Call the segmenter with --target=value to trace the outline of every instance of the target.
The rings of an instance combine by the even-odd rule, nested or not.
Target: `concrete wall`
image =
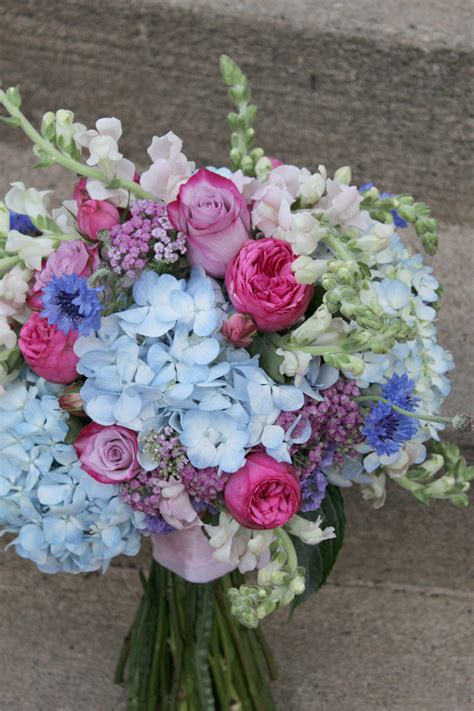
[[[257,135],[268,152],[289,161],[313,167],[324,161],[331,169],[349,161],[359,182],[371,178],[387,189],[411,191],[431,203],[442,225],[440,254],[432,261],[447,290],[439,323],[441,343],[452,350],[459,365],[446,412],[471,411],[474,387],[472,310],[473,306],[472,169],[469,112],[472,107],[472,71],[471,8],[467,0],[383,0],[293,0],[101,0],[0,0],[0,75],[6,85],[21,82],[27,113],[37,121],[48,108],[72,108],[79,119],[91,125],[98,116],[116,115],[124,120],[126,152],[142,167],[150,135],[172,129],[184,139],[187,155],[202,164],[226,162],[228,135],[225,118],[230,105],[218,77],[217,58],[222,51],[233,55],[250,76],[258,109]],[[473,706],[472,607],[474,596],[471,547],[472,511],[459,511],[441,503],[424,510],[393,484],[386,507],[374,513],[355,492],[349,492],[347,542],[329,585],[298,612],[290,626],[281,614],[267,628],[283,673],[274,690],[280,711],[467,711]],[[108,576],[44,577],[10,551],[0,559],[0,711],[120,711],[125,694],[110,683],[115,657],[138,599],[137,565],[147,564],[147,549],[138,559],[117,561]],[[54,186],[63,197],[71,184],[60,169],[31,176],[33,158],[27,141],[17,132],[0,126],[0,195],[15,178],[40,186]],[[471,439],[465,436],[460,441],[469,456]]]

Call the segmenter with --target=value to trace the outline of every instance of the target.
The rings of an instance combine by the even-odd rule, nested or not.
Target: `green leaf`
[[[68,432],[65,438],[65,444],[73,444],[79,434],[81,430],[84,425],[84,420],[78,417],[70,416],[68,422]]]
[[[254,336],[252,344],[248,349],[251,355],[259,355],[259,364],[265,371],[275,382],[282,383],[286,383],[284,376],[282,376],[279,370],[279,367],[283,361],[282,357],[275,353],[277,346],[273,344],[269,337],[263,334],[259,334]]]
[[[295,597],[294,602],[294,609],[322,587],[332,569],[343,543],[346,519],[345,515],[343,498],[339,488],[331,485],[327,487],[326,495],[319,510],[299,515],[315,522],[321,515],[323,519],[322,526],[333,526],[336,533],[336,538],[326,540],[319,544],[313,546],[304,544],[298,538],[293,538],[298,558],[298,564],[305,568],[306,588],[303,594]]]

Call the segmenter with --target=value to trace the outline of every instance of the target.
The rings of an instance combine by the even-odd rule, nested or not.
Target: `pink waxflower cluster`
[[[181,234],[174,235],[172,226],[169,221],[165,204],[145,200],[138,200],[130,209],[131,216],[126,222],[113,226],[110,231],[110,246],[108,258],[113,270],[118,274],[124,274],[132,279],[152,261],[165,261],[173,263],[186,253],[186,244],[185,237]]]
[[[308,421],[311,427],[311,436],[305,444],[293,446],[291,450],[292,460],[299,477],[303,479],[311,474],[322,465],[334,462],[342,462],[344,456],[350,456],[354,454],[354,447],[364,439],[361,430],[363,419],[358,404],[353,398],[358,397],[360,393],[359,389],[353,381],[341,379],[332,386],[321,392],[324,397],[323,401],[317,401],[306,396],[303,409],[296,412],[282,412],[276,422],[287,431],[298,417],[303,415],[296,429],[302,428]],[[298,432],[293,431],[294,437]]]
[[[190,462],[176,432],[169,426],[159,433],[153,433],[152,442],[153,455],[157,462],[157,467],[151,471],[140,470],[130,481],[124,482],[122,494],[122,499],[134,509],[145,513],[154,517],[160,513],[161,492],[164,481],[172,481],[181,482],[187,494],[199,502],[210,504],[221,496],[229,478],[228,474],[218,472],[217,468],[196,469]]]

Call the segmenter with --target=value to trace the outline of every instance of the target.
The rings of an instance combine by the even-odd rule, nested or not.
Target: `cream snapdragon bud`
[[[272,163],[270,159],[266,156],[262,156],[262,157],[258,159],[255,165],[255,172],[257,179],[261,180],[271,171],[272,167]]]
[[[319,336],[327,331],[332,321],[332,317],[326,306],[323,303],[315,312],[312,316],[307,319],[291,333],[291,341],[300,346],[306,346],[315,342]]]
[[[56,133],[56,114],[52,111],[48,111],[43,115],[41,125],[41,132],[44,137],[50,141],[55,139]]]
[[[335,171],[334,181],[344,185],[350,185],[352,177],[351,168],[348,166],[344,166]]]
[[[328,261],[319,259],[315,260],[308,256],[302,255],[292,262],[292,270],[295,276],[295,280],[300,284],[313,284],[328,271]]]
[[[354,240],[354,245],[359,249],[368,254],[376,254],[386,249],[394,233],[394,228],[393,224],[388,224],[377,222],[370,228],[370,232]]]
[[[291,378],[295,378],[295,384],[298,385],[298,383],[308,370],[312,356],[309,354],[302,351],[290,351],[279,348],[276,351],[276,355],[280,356],[283,360],[279,366],[279,370],[280,374]]]
[[[312,174],[306,169],[302,169],[299,176],[300,184],[297,196],[300,200],[301,207],[312,207],[317,203],[324,193],[326,188],[326,170],[324,166],[319,166],[319,172]]]
[[[292,245],[293,252],[297,255],[309,255],[314,252],[320,240],[327,235],[327,228],[320,225],[320,224],[309,211],[301,211],[292,214],[290,229],[284,233],[284,239]]]

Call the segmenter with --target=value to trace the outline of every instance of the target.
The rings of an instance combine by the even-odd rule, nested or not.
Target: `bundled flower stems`
[[[437,342],[435,324],[443,290],[420,254],[412,252],[402,235],[412,228],[428,255],[437,252],[438,227],[427,206],[409,196],[384,193],[371,184],[353,186],[348,166],[330,175],[322,164],[315,171],[283,164],[254,145],[254,111],[245,75],[229,57],[221,57],[221,74],[232,98],[230,167],[196,167],[183,152],[182,141],[172,132],[153,138],[148,149],[150,164],[141,175],[118,148],[123,126],[117,118],[100,118],[90,130],[66,110],[45,113],[39,130],[23,115],[19,88],[0,90],[4,121],[29,136],[40,169],[58,163],[71,173],[71,199],[50,209],[51,194],[13,181],[0,208],[0,525],[21,557],[32,560],[42,573],[106,571],[116,555],[136,556],[144,536],[152,541],[153,557],[149,577],[140,574],[144,593],[117,666],[116,681],[128,685],[128,711],[237,709],[261,711],[274,708],[268,680],[276,675],[270,652],[258,626],[261,620],[284,605],[293,610],[325,582],[344,540],[343,491],[355,485],[374,508],[382,506],[391,487],[402,486],[424,505],[439,498],[464,507],[474,468],[467,466],[457,447],[439,440],[445,427],[470,432],[469,416],[442,417],[439,410],[450,389],[451,355]]]

